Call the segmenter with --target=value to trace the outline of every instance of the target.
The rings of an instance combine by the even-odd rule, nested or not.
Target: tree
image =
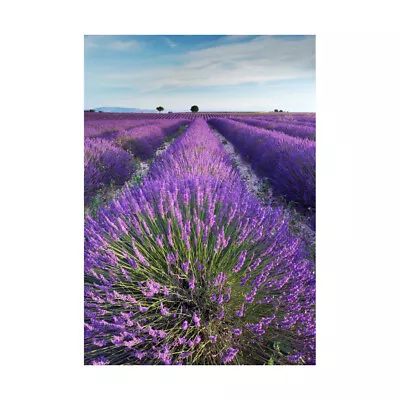
[[[279,112],[283,112],[283,110],[279,110]]]
[[[278,109],[274,109],[274,112],[279,112],[279,110]]]
[[[158,106],[156,109],[157,111],[161,112],[165,109],[161,106]]]
[[[192,111],[190,112],[198,112],[199,111],[199,107],[197,105],[193,105],[190,110]]]

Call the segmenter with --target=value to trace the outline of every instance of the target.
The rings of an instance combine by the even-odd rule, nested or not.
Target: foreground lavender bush
[[[88,217],[85,223],[85,364],[315,364],[315,281],[312,264],[308,261],[301,240],[291,235],[281,210],[262,207],[246,190],[220,144],[203,120],[195,120],[187,130],[154,165],[148,178],[141,188],[128,189],[108,206],[100,210],[98,220]]]
[[[131,155],[122,149],[113,145],[111,142],[103,139],[98,139],[86,138],[84,144],[84,189],[85,205],[103,187],[109,185],[113,182],[117,185],[122,185],[132,174],[134,167]]]
[[[270,131],[228,119],[213,119],[209,122],[223,134],[251,164],[255,172],[261,177],[267,177],[273,188],[290,200],[304,207],[315,207],[315,142],[310,140],[297,138],[275,131]]]

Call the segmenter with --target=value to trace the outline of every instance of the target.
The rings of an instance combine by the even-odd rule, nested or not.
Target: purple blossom
[[[178,343],[181,345],[187,342],[187,339],[184,337],[181,338],[180,336],[178,339]]]
[[[103,356],[101,356],[96,359],[95,358],[92,362],[92,365],[105,365],[109,364],[109,361]]]
[[[159,247],[162,248],[163,248],[163,243],[162,238],[161,236],[157,236],[156,238],[156,242]]]
[[[200,319],[195,312],[194,314],[193,312],[193,321],[196,327],[200,327]]]
[[[243,317],[245,308],[244,309],[244,305],[243,303],[241,307],[237,312],[236,310],[236,315],[239,317]]]
[[[135,351],[135,352],[131,354],[135,355],[133,356],[139,359],[140,360],[141,360],[146,356],[146,352],[139,351]]]
[[[226,280],[227,278],[226,274],[220,272],[215,280],[214,279],[213,286],[222,286]]]
[[[232,329],[232,331],[234,335],[238,336],[242,334],[242,329],[240,328],[236,328]]]
[[[189,283],[189,287],[191,291],[192,289],[192,292],[195,288],[195,277],[192,273]]]
[[[237,354],[239,350],[236,348],[229,348],[226,352],[222,357],[222,361],[225,363],[229,363],[230,362],[234,359]]]
[[[102,347],[106,345],[107,341],[105,340],[103,340],[93,339],[92,343],[97,346],[100,347]]]
[[[242,268],[246,257],[247,252],[246,250],[242,252],[239,257],[238,264],[233,268],[233,272],[237,272]]]
[[[182,266],[182,269],[187,276],[189,269],[189,261],[185,261],[187,262],[182,263],[181,268]]]
[[[160,302],[160,311],[161,315],[165,316],[169,316],[170,314],[169,310],[167,309],[169,308],[164,307],[162,302]]]

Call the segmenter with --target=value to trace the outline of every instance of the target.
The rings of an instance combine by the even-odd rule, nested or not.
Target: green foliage
[[[158,106],[156,109],[157,111],[161,112],[165,109],[161,106]]]
[[[192,111],[190,112],[198,112],[199,111],[199,107],[197,105],[193,105],[190,110]]]

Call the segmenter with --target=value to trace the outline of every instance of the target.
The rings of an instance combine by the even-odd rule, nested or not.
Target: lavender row
[[[315,364],[315,277],[301,240],[290,233],[281,210],[264,207],[246,191],[232,162],[204,120],[192,121],[188,128],[153,165],[141,188],[125,188],[121,196],[99,211],[97,220],[90,217],[85,220],[85,364]]]
[[[104,139],[96,138],[86,138],[84,144],[84,197],[86,206],[93,199],[100,190],[108,186],[112,183],[118,186],[122,185],[131,177],[134,170],[134,161],[137,159],[145,160],[151,157],[155,151],[166,139],[170,135],[179,130],[180,127],[188,121],[183,120],[155,122],[153,124],[122,131],[110,133]]]
[[[275,123],[285,123],[291,125],[306,126],[312,128],[314,128],[314,133],[315,131],[316,125],[316,121],[315,116],[310,115],[304,118],[299,118],[298,116],[288,115],[284,117],[279,117],[273,118],[270,116],[259,116],[254,119]]]
[[[285,122],[279,122],[267,121],[263,119],[251,118],[234,118],[234,120],[240,122],[265,129],[279,131],[291,136],[299,137],[303,139],[315,140],[315,127],[304,125],[289,124]]]
[[[84,136],[94,138],[104,138],[108,136],[112,133],[118,132],[122,130],[128,130],[142,125],[149,124],[151,121],[141,119],[139,120],[93,120],[85,121],[84,128]]]
[[[235,146],[242,156],[249,160],[253,169],[259,176],[268,178],[273,188],[286,197],[289,201],[293,201],[304,207],[315,207],[315,142],[310,140],[292,137],[277,131],[271,131],[228,119],[214,119],[209,122]]]
[[[94,198],[99,191],[113,182],[117,185],[123,185],[130,177],[134,170],[133,156],[126,151],[106,140],[100,139],[86,138],[84,142],[84,197],[85,205],[88,205],[91,199]]]
[[[188,124],[189,120],[178,119],[173,120],[157,121],[131,129],[117,132],[111,134],[107,137],[113,140],[114,143],[124,149],[129,151],[137,157],[143,159],[147,159],[151,157],[156,149],[165,141],[168,136],[179,130],[181,126]]]
[[[292,125],[305,126],[312,128],[314,128],[314,133],[315,131],[316,123],[315,114],[302,115],[292,114],[286,114],[281,116],[279,115],[274,115],[268,114],[270,115],[264,115],[254,116],[255,119],[266,122],[277,123],[284,123]],[[235,116],[234,118],[240,116]]]

